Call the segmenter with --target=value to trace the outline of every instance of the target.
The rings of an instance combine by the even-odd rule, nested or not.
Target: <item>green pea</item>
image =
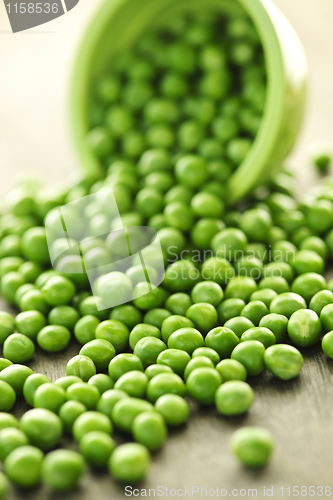
[[[282,343],[286,341],[287,337],[287,332],[288,318],[280,314],[272,313],[263,317],[259,323],[259,327],[263,327],[268,329],[274,333],[276,339],[276,343]]]
[[[4,369],[0,373],[0,380],[6,382],[13,388],[15,392],[17,397],[22,396],[23,392],[23,387],[26,380],[29,376],[33,374],[33,372],[31,369],[24,365],[17,364],[13,364]]]
[[[199,277],[199,272],[192,262],[184,260],[179,260],[173,263],[167,268],[164,279],[163,284],[166,288],[172,292],[181,291],[179,292],[184,292],[191,288],[195,283]],[[172,244],[168,248],[175,248]]]
[[[257,284],[252,278],[244,276],[236,276],[228,282],[225,292],[225,299],[235,298],[239,298],[245,301],[245,302],[249,300],[250,296],[257,290]]]
[[[8,481],[5,475],[1,471],[0,473],[0,499],[3,500],[4,500],[7,495],[9,490],[9,486]]]
[[[167,428],[163,416],[159,413],[151,411],[141,413],[134,419],[132,429],[133,436],[136,441],[145,446],[151,451],[155,451],[162,447],[167,437]]]
[[[92,431],[101,431],[106,433],[110,435],[113,429],[111,421],[107,416],[101,413],[94,411],[88,411],[78,416],[73,425],[73,435],[76,441],[80,442],[83,436]]]
[[[326,305],[331,304],[333,303],[333,294],[331,291],[327,290],[323,290],[321,291],[316,293],[312,298],[310,302],[309,307],[311,309],[315,311],[318,316],[320,316],[323,309]]]
[[[92,431],[84,435],[80,441],[80,452],[83,456],[87,463],[93,467],[98,469],[106,467],[109,459],[116,447],[114,440],[109,435],[104,432],[96,431]]]
[[[178,349],[186,351],[190,356],[194,350],[200,347],[204,347],[204,340],[200,332],[194,328],[182,328],[172,333],[168,340],[168,347],[174,349]]]
[[[78,417],[82,414],[88,410],[81,402],[74,400],[69,400],[62,405],[59,410],[59,416],[65,432],[71,434],[74,423]]]
[[[333,332],[331,331],[327,333],[326,333],[323,338],[322,341],[322,347],[323,351],[329,358],[333,359]]]
[[[213,368],[214,368],[214,364],[213,363],[210,359],[203,356],[197,356],[189,361],[188,365],[187,365],[184,373],[184,377],[185,381],[186,381],[191,372],[198,368],[204,367]]]
[[[0,430],[10,427],[18,428],[19,426],[19,424],[16,417],[14,415],[3,412],[0,412]]]
[[[333,219],[333,206],[331,202],[327,200],[317,200],[313,202],[307,207],[306,214],[307,225],[313,230],[318,233],[326,232],[330,227],[332,223]]]
[[[15,321],[12,315],[6,312],[2,311],[0,313],[0,344],[1,346],[10,334],[14,333],[15,324]]]
[[[240,311],[241,312],[245,305],[244,300],[236,298],[233,298],[222,301],[217,307],[218,316],[220,321],[224,324],[229,320],[240,315]],[[258,292],[253,292],[256,293]]]
[[[307,347],[315,345],[320,338],[322,333],[321,322],[316,313],[309,309],[302,309],[297,311],[290,317],[288,325],[288,334],[291,340],[296,346],[303,347]]]
[[[186,366],[190,360],[190,355],[186,351],[179,349],[174,349],[170,348],[165,350],[159,354],[155,363],[167,366],[175,373],[180,376],[183,376],[184,371]]]
[[[220,232],[215,235],[211,242],[211,246],[215,254],[220,258],[224,258],[230,261],[236,260],[239,254],[244,253],[247,242],[247,238],[245,234],[240,230],[236,228],[226,228]]]
[[[44,457],[42,451],[41,451],[33,446],[21,446],[10,453],[6,459],[4,465],[5,472],[9,479],[16,485],[22,488],[31,488],[35,486],[40,482],[41,476],[41,470]]]
[[[134,353],[141,361],[144,368],[152,364],[155,364],[159,354],[167,348],[164,342],[157,338],[153,337],[145,337],[137,342],[134,349]]]
[[[190,373],[186,381],[186,388],[189,394],[192,398],[198,402],[203,405],[210,405],[214,403],[215,394],[222,381],[221,377],[217,370],[214,369],[214,368],[203,367],[197,368]]]
[[[67,400],[72,400],[77,401],[84,405],[86,409],[90,411],[95,409],[98,401],[100,397],[100,392],[97,387],[91,384],[81,382],[73,384],[66,389],[66,394]]]
[[[235,432],[232,436],[230,443],[230,448],[232,452],[243,465],[249,467],[263,467],[269,460],[274,448],[274,441],[270,432],[264,428],[256,427],[243,427]]]
[[[52,382],[51,381],[46,375],[38,373],[37,373],[30,375],[25,381],[23,387],[23,395],[26,401],[30,406],[34,406],[34,395],[37,389],[43,384],[49,384]]]
[[[153,403],[161,396],[165,394],[176,394],[180,396],[184,396],[186,392],[185,386],[181,378],[175,373],[163,373],[156,376],[149,381],[147,389],[147,396],[149,400]]]
[[[81,383],[82,381],[83,380],[79,377],[72,375],[68,376],[61,377],[54,382],[57,385],[61,386],[65,391],[72,385],[76,383]]]
[[[51,411],[58,414],[59,409],[66,401],[66,393],[63,388],[57,385],[50,383],[42,384],[37,388],[33,397],[33,406],[36,408],[43,408]]]
[[[73,283],[68,279],[64,277],[60,276],[56,276],[49,279],[46,283],[42,289],[43,295],[47,303],[53,306],[56,306],[68,304],[73,298],[75,294],[75,287]]]
[[[19,271],[22,275],[27,283],[34,283],[39,276],[42,272],[42,267],[38,264],[34,262],[30,262],[28,261],[26,262],[20,266]]]
[[[270,215],[267,211],[260,209],[255,208],[245,211],[242,215],[241,221],[239,226],[249,239],[260,242],[267,242],[267,235],[269,230],[272,225],[272,220]]]
[[[146,393],[148,382],[148,378],[146,374],[141,371],[136,370],[128,372],[121,376],[117,381],[115,385],[115,389],[122,391],[129,395],[130,397],[139,398],[144,398]]]
[[[42,478],[45,484],[53,490],[60,491],[68,491],[73,489],[77,484],[84,472],[85,468],[84,459],[79,453],[69,450],[58,449],[48,454],[45,459],[42,466]]]
[[[0,358],[0,372],[9,366],[13,365],[13,363],[9,360],[8,360],[5,358]]]
[[[10,385],[6,382],[0,380],[0,411],[2,412],[6,412],[11,410],[15,403],[16,399],[16,395],[14,390],[11,385]]]
[[[271,313],[281,314],[289,318],[296,311],[300,309],[306,309],[306,303],[304,299],[300,295],[290,292],[286,292],[288,293],[283,293],[276,297],[272,302],[270,308]]]
[[[181,397],[175,394],[165,394],[158,398],[155,404],[155,408],[163,417],[165,421],[168,425],[172,427],[177,426],[184,424],[187,420],[189,415],[189,408],[187,402]]]
[[[310,272],[319,273],[319,274],[323,273],[325,264],[323,259],[316,253],[310,250],[301,250],[296,253],[294,261],[293,260],[292,265],[296,273],[299,275]]]
[[[95,316],[101,321],[106,320],[109,314],[109,310],[105,309],[105,305],[109,300],[113,300],[105,296],[105,303],[103,302],[104,299],[98,296],[93,297],[88,295],[88,296],[82,299],[79,303],[79,311],[81,316],[85,316],[90,315]],[[109,290],[109,284],[107,281],[108,277],[110,280],[109,275],[105,277],[103,289],[107,291]],[[114,286],[120,286],[120,283],[116,282],[115,281]],[[100,281],[98,283],[100,286]]]
[[[217,257],[212,257],[206,260],[202,265],[201,270],[201,274],[204,279],[213,281],[217,283],[221,286],[225,285],[230,279],[234,278],[235,274],[235,271],[231,263],[227,260],[219,256]]]
[[[231,330],[227,328],[223,327],[218,327],[211,330],[207,335],[205,339],[205,346],[215,350],[219,354],[220,358],[228,358],[235,347],[239,342],[237,335]]]
[[[118,321],[124,324],[128,329],[132,329],[138,324],[142,322],[142,313],[135,307],[131,305],[123,305],[113,308],[110,315],[110,319]]]
[[[40,312],[45,315],[49,313],[50,307],[45,300],[41,291],[36,289],[32,289],[23,294],[19,302],[19,308],[23,311],[27,311],[36,310]]]
[[[18,332],[28,337],[32,340],[35,341],[40,330],[45,327],[46,323],[44,315],[39,311],[30,310],[30,311],[21,312],[16,316],[15,320],[15,324]]]
[[[74,327],[74,334],[79,343],[83,345],[95,339],[95,335],[97,327],[100,323],[99,319],[95,316],[91,315],[86,315],[77,321]]]
[[[161,332],[157,327],[152,325],[148,325],[144,323],[143,323],[136,325],[132,330],[129,339],[129,345],[133,351],[135,347],[139,340],[140,340],[146,337],[154,337],[158,339],[161,339]]]
[[[157,327],[160,330],[165,319],[166,319],[171,316],[171,314],[168,310],[160,308],[155,308],[157,309],[152,309],[145,314],[144,319],[144,323],[150,325]]]
[[[258,290],[251,295],[250,299],[251,303],[253,301],[259,301],[263,302],[266,306],[268,308],[269,308],[272,301],[277,295],[277,294],[274,290],[268,289],[260,289],[262,290]]]
[[[213,328],[217,325],[218,321],[218,317],[216,309],[211,304],[207,303],[198,303],[193,305],[186,311],[186,317],[192,321],[194,325],[202,334],[206,334]]]
[[[66,375],[73,375],[81,378],[86,383],[92,376],[96,374],[96,369],[95,365],[92,360],[88,357],[83,355],[77,355],[69,360],[66,366]]]
[[[261,327],[255,327],[248,330],[247,330],[243,333],[240,339],[241,342],[245,342],[251,340],[256,340],[260,342],[264,345],[265,349],[274,344],[275,344],[276,340],[275,336],[272,331],[267,328]]]
[[[125,350],[128,344],[129,335],[129,331],[126,325],[116,320],[106,320],[98,325],[95,334],[97,339],[104,339],[110,342],[114,347],[117,353]]]
[[[226,416],[231,416],[240,415],[248,411],[252,404],[254,396],[252,388],[245,382],[240,380],[233,380],[224,382],[217,390],[215,396],[215,402],[218,412]]]
[[[320,320],[323,328],[325,332],[330,332],[333,328],[333,305],[329,304],[322,309],[322,310],[320,314]]]
[[[289,380],[297,376],[301,370],[304,362],[302,354],[295,348],[291,346],[283,344],[272,346],[265,351],[264,360],[266,367],[277,377],[283,380]]]
[[[161,331],[162,335],[162,339],[166,344],[168,341],[170,336],[176,331],[182,328],[193,328],[194,326],[193,322],[189,319],[183,316],[177,315],[172,315],[163,322]]]
[[[296,293],[302,296],[307,303],[309,303],[312,297],[318,292],[327,288],[327,286],[325,278],[319,274],[315,273],[305,273],[295,279],[292,285],[292,292]]]
[[[264,367],[264,355],[265,349],[264,345],[260,342],[256,340],[248,340],[237,345],[231,354],[231,359],[238,361],[244,366],[249,376],[254,376],[259,375],[263,371]]]
[[[243,333],[247,330],[254,327],[255,325],[247,317],[241,316],[237,316],[227,321],[224,325],[225,328],[232,330],[234,334],[236,334],[239,339]]]
[[[99,372],[107,368],[110,362],[114,357],[116,353],[114,348],[112,344],[106,340],[102,339],[95,339],[85,344],[80,350],[79,355],[90,358]]]
[[[300,250],[310,250],[316,253],[324,260],[326,260],[328,255],[328,248],[326,243],[320,238],[316,236],[308,236],[301,241],[300,246]]]
[[[47,451],[55,447],[60,441],[62,434],[62,423],[58,416],[53,412],[43,408],[37,408],[30,410],[23,415],[20,422],[20,428],[26,435],[30,443],[44,451]]]
[[[175,172],[177,178],[180,183],[192,188],[199,187],[206,179],[208,174],[207,169],[207,165],[204,159],[198,156],[193,155],[189,155],[183,157],[176,163]]]
[[[8,455],[14,450],[22,446],[29,445],[28,440],[24,433],[18,429],[9,427],[0,431],[0,461],[4,462]]]
[[[264,269],[264,276],[267,277],[281,277],[285,279],[289,284],[293,281],[295,274],[292,266],[286,262],[272,262],[268,264],[267,264],[265,268]]]
[[[24,363],[28,361],[33,357],[35,349],[33,342],[29,338],[21,334],[17,333],[9,336],[5,341],[3,347],[3,353],[5,357],[14,363]]]
[[[108,465],[110,473],[115,479],[125,484],[134,484],[144,479],[147,474],[150,464],[150,457],[146,447],[138,443],[126,443],[116,448],[110,457]]]
[[[280,276],[273,276],[271,277],[267,277],[262,279],[259,284],[259,289],[271,289],[277,293],[278,294],[289,292],[290,288],[288,283],[284,277]]]
[[[95,387],[99,390],[100,394],[102,394],[107,391],[113,389],[114,385],[114,382],[109,376],[105,374],[99,373],[90,378],[88,382],[89,385],[93,385]]]
[[[13,271],[4,275],[1,279],[1,293],[3,297],[9,304],[14,305],[15,303],[15,295],[17,291],[25,282],[23,276],[17,272]]]
[[[200,347],[196,349],[195,349],[192,354],[192,359],[194,359],[197,357],[202,357],[202,356],[211,360],[212,361],[214,366],[215,366],[219,363],[220,359],[220,357],[218,353],[213,349],[208,347]]]
[[[124,398],[115,403],[111,413],[112,419],[118,429],[128,432],[131,431],[133,423],[135,419],[139,414],[144,412],[153,410],[153,406],[149,402],[136,398],[127,397],[129,398]]]
[[[209,281],[205,281],[195,285],[192,291],[191,296],[193,303],[208,303],[213,306],[217,306],[221,302],[223,298],[223,291],[221,287],[217,283]]]
[[[45,327],[40,330],[37,336],[37,343],[44,351],[49,352],[58,352],[66,349],[69,344],[71,336],[69,330],[62,326],[54,325],[50,325]]]
[[[262,302],[260,301],[251,301],[245,306],[241,312],[241,316],[245,317],[251,321],[257,327],[259,323],[262,318],[267,314],[268,314],[268,309],[266,305]]]
[[[245,381],[247,377],[247,373],[245,367],[239,362],[233,359],[224,359],[216,365],[216,369],[219,373],[222,379],[223,383],[228,381],[235,380]]]
[[[128,353],[124,353],[116,356],[111,361],[108,368],[109,374],[112,379],[116,381],[124,374],[133,370],[143,371],[143,365],[141,360],[136,355]]]
[[[148,366],[145,371],[145,373],[148,378],[148,380],[150,380],[157,375],[161,373],[172,373],[172,369],[169,366],[161,364],[154,364],[149,366]]]

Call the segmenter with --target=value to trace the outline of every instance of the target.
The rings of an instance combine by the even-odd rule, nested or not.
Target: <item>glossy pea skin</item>
[[[18,420],[17,419],[14,415],[4,412],[0,412],[0,431],[5,428],[11,427],[18,428],[19,426]]]
[[[48,320],[49,324],[58,325],[63,326],[71,331],[72,331],[74,327],[79,320],[80,316],[76,309],[73,307],[65,305],[61,305],[53,308],[50,312],[48,316]]]
[[[314,311],[319,317],[321,313],[321,312],[325,306],[329,304],[333,304],[333,293],[329,290],[323,290],[321,291],[316,293],[312,298],[309,305],[309,309],[315,310]]]
[[[16,399],[16,395],[14,390],[11,385],[10,385],[6,382],[0,380],[0,411],[2,412],[6,412],[11,410],[15,403]]]
[[[215,396],[215,402],[218,412],[226,416],[234,416],[243,414],[251,407],[254,396],[252,388],[246,382],[238,380],[224,382],[217,390]]]
[[[166,344],[170,336],[177,330],[184,328],[194,328],[194,325],[192,321],[184,316],[176,315],[172,315],[163,322],[161,329],[162,339]]]
[[[184,370],[191,358],[189,354],[185,351],[180,349],[172,349],[170,348],[160,353],[155,363],[170,367],[173,372],[180,376],[183,376]]]
[[[266,306],[268,308],[269,308],[272,301],[277,295],[277,294],[274,290],[270,289],[266,288],[268,289],[261,289],[256,291],[251,295],[250,300],[251,301],[259,301],[263,302]]]
[[[73,283],[68,279],[64,277],[60,276],[54,276],[49,279],[43,287],[42,290],[43,296],[47,303],[53,306],[56,306],[68,304],[73,298],[75,294],[75,287]]]
[[[116,381],[124,374],[133,370],[143,371],[143,365],[140,359],[136,355],[128,353],[119,354],[112,359],[109,365],[108,369],[110,377],[115,381]]]
[[[329,331],[331,332],[326,333],[323,338],[322,341],[322,348],[324,353],[331,359],[333,359],[333,331]]]
[[[0,358],[0,372],[9,366],[13,365],[13,363],[9,360],[8,360],[5,358]]]
[[[98,469],[102,469],[106,467],[109,459],[116,447],[115,443],[111,436],[103,432],[97,431],[93,431],[84,435],[80,441],[80,452],[88,464],[94,468]]]
[[[119,321],[115,320],[107,320],[100,323],[97,328],[95,335],[97,339],[104,339],[109,341],[115,348],[117,353],[124,351],[128,345],[129,334],[129,330],[125,324]]]
[[[129,344],[131,349],[134,350],[136,343],[145,337],[154,337],[160,339],[161,339],[161,331],[157,327],[143,323],[142,323],[135,326],[130,333],[129,340]]]
[[[89,379],[88,384],[96,387],[100,393],[101,394],[102,394],[107,391],[113,389],[114,385],[114,381],[108,375],[100,373],[95,375]]]
[[[146,337],[137,342],[134,349],[134,353],[141,361],[144,368],[152,364],[156,364],[157,359],[160,353],[167,349],[165,343],[161,340],[154,337]]]
[[[225,323],[229,320],[240,315],[241,312],[245,305],[245,301],[241,299],[237,298],[231,298],[225,300],[218,305],[217,310],[219,319],[223,325]]]
[[[34,395],[36,391],[42,384],[51,383],[51,381],[46,375],[38,373],[37,373],[30,375],[25,381],[25,382],[23,386],[23,395],[27,403],[31,406],[33,406],[33,401]]]
[[[72,375],[67,376],[61,377],[54,382],[57,385],[61,386],[65,391],[72,385],[76,383],[81,383],[82,381],[83,380],[79,377]]]
[[[96,410],[106,415],[110,418],[113,408],[117,402],[125,398],[129,398],[128,394],[123,391],[118,390],[114,389],[111,389],[102,394],[97,404]]]
[[[202,356],[207,358],[211,360],[212,361],[214,366],[218,364],[220,360],[220,356],[219,355],[214,349],[204,346],[205,347],[200,347],[194,350],[192,354],[192,358],[200,357]]]
[[[99,319],[93,315],[86,315],[77,321],[74,327],[74,334],[79,343],[83,345],[95,339],[96,330],[100,323]]]
[[[320,317],[321,323],[324,330],[326,332],[333,330],[333,304],[328,304],[321,310]]]
[[[232,452],[243,465],[249,467],[263,467],[269,460],[274,448],[274,441],[270,432],[264,428],[256,427],[243,427],[234,433],[230,441],[230,448]]]
[[[68,401],[72,400],[77,401],[83,404],[86,408],[86,409],[90,411],[95,409],[98,401],[100,397],[100,392],[97,387],[91,384],[82,382],[76,383],[71,385],[66,391],[66,397]]]
[[[281,314],[289,318],[296,311],[300,309],[306,309],[306,303],[303,297],[295,293],[291,292],[286,292],[288,293],[283,293],[274,298],[270,306],[270,313]]]
[[[182,328],[172,333],[168,340],[168,347],[174,349],[178,349],[186,351],[190,355],[192,355],[193,351],[198,348],[204,346],[204,341],[203,337],[199,331],[194,328]]]
[[[270,346],[276,343],[276,339],[275,336],[272,331],[267,328],[261,327],[255,327],[245,331],[242,335],[240,339],[241,342],[245,342],[251,340],[256,340],[260,342],[264,345],[265,349]]]
[[[215,394],[218,388],[222,384],[222,379],[218,371],[213,368],[208,368],[200,367],[202,368],[197,368],[190,373],[186,381],[186,388],[190,396],[196,401],[203,405],[210,405],[214,403]]]
[[[268,315],[268,309],[266,305],[262,302],[260,301],[251,301],[245,306],[241,312],[241,316],[245,317],[251,321],[257,327],[259,323],[263,316],[264,317],[267,313]]]
[[[302,296],[307,303],[309,303],[313,296],[318,292],[327,288],[326,281],[324,277],[317,273],[306,273],[299,276],[293,281],[292,286],[292,292],[296,293]]]
[[[184,372],[184,380],[186,381],[191,372],[197,368],[206,367],[210,368],[214,368],[214,364],[213,363],[209,358],[202,356],[198,356],[196,357],[191,359],[186,368]]]
[[[43,408],[51,411],[58,414],[59,409],[66,401],[66,393],[63,388],[57,385],[51,383],[47,383],[41,385],[37,388],[33,397],[33,406],[36,408]]]
[[[131,432],[132,427],[135,417],[141,413],[149,411],[153,411],[153,406],[147,401],[140,399],[127,397],[129,398],[124,398],[118,401],[114,406],[111,413],[112,420],[117,428],[123,431],[127,432]]]
[[[283,380],[289,380],[297,376],[301,371],[304,361],[302,354],[294,347],[284,344],[281,344],[273,346],[267,348],[264,355],[264,361],[267,368],[277,377]]]
[[[33,374],[33,372],[31,369],[24,365],[17,364],[13,364],[4,369],[0,373],[0,379],[6,382],[13,388],[15,392],[17,397],[22,396],[23,392],[23,388],[25,381],[29,376]]]
[[[22,312],[17,315],[15,319],[15,323],[18,333],[25,335],[31,339],[31,340],[35,341],[40,330],[45,327],[46,323],[44,315],[39,311],[30,310],[32,311],[28,311]]]
[[[10,427],[0,430],[0,459],[3,463],[7,457],[13,450],[18,448],[22,446],[25,446],[29,444],[28,440],[24,433],[18,429]]]
[[[14,363],[24,363],[28,361],[33,357],[35,350],[34,344],[29,338],[21,334],[17,333],[9,336],[5,341],[3,347],[3,353],[5,357]]]
[[[90,378],[96,374],[96,368],[93,362],[89,357],[82,355],[77,355],[69,360],[66,366],[66,375],[73,375],[81,378],[83,382],[87,382]]]
[[[54,352],[59,352],[67,348],[69,344],[71,336],[69,330],[62,326],[54,325],[50,325],[45,327],[40,330],[37,336],[37,343],[44,351],[53,353]]]
[[[93,431],[101,431],[106,433],[110,435],[113,431],[113,427],[110,418],[103,414],[95,411],[88,411],[78,416],[73,425],[73,429],[72,430],[74,439],[79,442],[86,433]]]
[[[148,382],[148,378],[146,374],[141,371],[134,371],[136,370],[126,373],[119,378],[115,384],[115,389],[122,391],[126,393],[131,397],[140,398],[144,398],[146,393]]]
[[[53,490],[60,491],[68,491],[73,489],[77,485],[79,480],[83,474],[85,469],[85,465],[83,457],[79,453],[69,450],[60,449],[50,452],[45,458],[42,467],[42,478],[44,483]]]
[[[148,472],[150,464],[150,458],[149,453],[145,446],[138,443],[126,443],[116,448],[109,460],[108,466],[110,474],[117,480],[125,484],[134,484],[144,479]]]
[[[237,345],[231,354],[231,359],[238,361],[244,366],[249,376],[254,376],[258,375],[263,371],[264,367],[264,356],[265,348],[262,343],[256,340],[248,340]]]
[[[148,380],[150,380],[157,375],[161,373],[171,373],[173,372],[171,368],[169,366],[161,364],[155,364],[148,366],[145,371],[145,373],[148,378]]]
[[[235,298],[239,298],[247,302],[252,294],[257,290],[257,284],[252,278],[243,276],[236,276],[228,282],[225,292],[225,299]]]
[[[219,355],[221,359],[230,357],[230,355],[233,350],[238,344],[239,340],[236,334],[231,330],[227,328],[223,327],[216,327],[210,331],[207,335],[205,339],[205,346],[214,349]]]
[[[9,479],[16,485],[22,488],[31,488],[35,486],[40,482],[42,465],[44,457],[42,451],[33,446],[22,446],[12,451],[5,460],[4,466],[5,472]]]
[[[163,417],[167,425],[172,427],[177,426],[184,424],[187,420],[189,416],[189,408],[188,404],[182,397],[175,394],[165,394],[158,398],[155,404],[155,410],[159,412]]]
[[[180,377],[175,373],[163,373],[158,375],[149,381],[147,389],[147,397],[150,402],[155,403],[158,398],[165,394],[176,394],[183,397],[186,393],[186,388],[184,383]]]
[[[206,334],[213,328],[217,325],[218,321],[218,317],[217,312],[214,306],[210,304],[206,303],[196,303],[189,308],[186,313],[186,317],[192,321],[196,329],[198,329],[203,335]]]
[[[216,369],[219,373],[222,379],[223,383],[230,381],[235,380],[245,381],[247,377],[247,373],[245,367],[239,362],[234,359],[225,359],[216,364]]]
[[[288,333],[289,337],[294,344],[298,347],[309,347],[315,345],[321,337],[322,329],[320,320],[315,312],[309,309],[302,309],[297,311],[290,317],[288,325]]]
[[[237,336],[239,339],[243,333],[247,330],[254,327],[255,325],[247,317],[241,316],[237,316],[227,321],[224,325],[224,327],[229,329],[233,331]]]
[[[276,338],[276,343],[281,343],[285,342],[288,336],[287,330],[288,322],[288,318],[283,315],[274,313],[270,313],[262,318],[259,324],[259,327],[267,328],[272,331]]]
[[[72,430],[74,423],[78,417],[82,414],[88,410],[81,402],[74,400],[69,400],[62,405],[59,410],[59,416],[63,426],[64,431],[69,434],[72,435]]]
[[[62,426],[61,421],[56,414],[46,409],[41,408],[38,408],[27,411],[22,417],[20,423],[20,429],[25,433],[29,440],[30,444],[39,448],[44,451],[47,451],[55,447],[59,442],[62,435]]]
[[[116,353],[114,346],[108,341],[103,339],[96,339],[87,343],[80,349],[79,354],[87,357],[91,359],[95,366],[98,371],[102,371],[107,368],[111,360],[115,357]]]
[[[147,412],[142,412],[134,419],[132,427],[132,433],[135,441],[147,447],[151,451],[155,451],[162,447],[167,437],[167,429],[164,418],[161,414],[154,411],[149,411]]]

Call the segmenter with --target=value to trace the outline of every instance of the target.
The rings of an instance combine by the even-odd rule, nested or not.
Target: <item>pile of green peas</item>
[[[333,360],[333,280],[327,282],[323,274],[333,254],[333,180],[329,178],[298,203],[293,196],[294,179],[290,171],[283,169],[264,188],[254,192],[239,206],[225,208],[225,182],[245,157],[258,130],[265,100],[265,66],[260,42],[252,25],[247,18],[226,19],[212,12],[205,15],[177,18],[165,28],[144,35],[132,51],[119,55],[111,72],[98,79],[91,98],[88,143],[105,171],[105,179],[96,181],[88,176],[77,177],[69,186],[48,192],[33,181],[24,181],[9,194],[7,210],[0,218],[0,282],[2,298],[21,311],[16,316],[0,311],[0,344],[4,356],[0,360],[0,458],[6,474],[0,473],[0,500],[8,490],[7,478],[20,488],[30,488],[42,482],[57,491],[69,491],[77,485],[87,466],[109,471],[112,477],[126,484],[135,483],[147,476],[152,453],[163,446],[171,429],[186,424],[190,413],[189,399],[202,406],[214,405],[222,419],[247,413],[255,399],[250,380],[266,370],[283,382],[298,376],[303,366],[302,350],[315,345],[322,339],[322,351]],[[52,270],[44,226],[45,217],[55,208],[107,187],[113,188],[123,226],[148,225],[157,231],[164,253],[166,270],[162,285],[141,296],[135,295],[136,288],[143,286],[134,256],[132,268],[121,275],[121,269],[100,281],[99,296],[93,296],[86,273],[69,273],[64,260]],[[269,430],[246,426],[235,433],[229,446],[243,465],[257,468],[268,462],[275,444]],[[54,381],[26,366],[34,358],[36,345],[52,357],[75,341],[79,344],[78,354],[68,361],[64,376]],[[99,235],[113,230],[100,202],[87,208],[96,237],[85,259],[86,268],[106,264],[111,250]],[[102,302],[124,291],[125,303],[109,309],[100,307]],[[77,442],[77,451],[56,449],[65,433]],[[82,225],[74,207],[70,216],[75,231],[73,245],[80,240]],[[19,421],[10,413],[23,398],[30,408]],[[112,434],[120,432],[131,442],[117,446]],[[67,247],[61,236],[53,243],[58,250]],[[136,298],[127,297],[127,285]],[[149,275],[155,271],[153,257]]]

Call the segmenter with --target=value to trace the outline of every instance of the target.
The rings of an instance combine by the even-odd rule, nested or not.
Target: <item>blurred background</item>
[[[68,91],[72,62],[79,47],[84,30],[93,14],[102,0],[80,0],[79,4],[67,14],[49,23],[21,33],[12,34],[3,2],[0,3],[0,167],[1,176],[0,193],[1,199],[22,172],[35,171],[44,183],[49,185],[63,179],[78,166],[76,156],[72,147],[68,123]],[[312,185],[316,175],[310,165],[308,157],[312,145],[322,141],[333,144],[333,66],[332,62],[333,40],[332,22],[333,18],[333,0],[275,0],[276,4],[294,26],[306,50],[310,69],[310,77],[308,111],[300,139],[289,161],[297,173],[299,194]]]

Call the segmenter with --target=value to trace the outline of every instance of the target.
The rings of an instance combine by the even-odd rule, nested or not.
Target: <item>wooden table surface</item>
[[[163,450],[154,455],[149,478],[139,487],[153,489],[159,487],[164,496],[191,496],[196,497],[217,496],[216,488],[226,496],[267,498],[263,490],[274,487],[273,498],[289,497],[288,487],[298,486],[333,487],[333,363],[320,352],[320,348],[304,350],[305,364],[301,374],[297,379],[289,382],[278,381],[267,373],[250,381],[255,391],[255,401],[248,415],[239,418],[227,419],[218,416],[213,409],[202,409],[191,403],[191,417],[187,426],[171,433]],[[45,182],[52,184],[74,168],[76,161],[65,127],[65,94],[71,58],[83,27],[98,1],[81,0],[77,8],[67,15],[31,33],[11,35],[2,5],[0,5],[0,60],[2,75],[0,82],[0,145],[1,199],[13,183],[16,175],[35,170]],[[307,160],[311,144],[320,140],[333,142],[333,78],[332,63],[333,33],[331,28],[333,17],[333,0],[275,0],[277,4],[295,26],[307,51],[310,67],[309,110],[301,138],[290,160],[297,173],[299,195],[317,179]],[[233,431],[243,425],[262,425],[272,431],[276,441],[276,450],[268,467],[257,472],[242,469],[228,451],[228,442]],[[84,478],[81,488],[68,494],[54,494],[43,488],[25,494],[12,488],[9,499],[54,500],[60,499],[81,500],[105,500],[123,498],[125,494],[124,488],[116,484],[108,475],[89,472]],[[65,374],[66,361],[78,352],[79,346],[74,342],[65,352],[50,356],[37,350],[31,366],[37,372],[45,373],[53,380]],[[18,403],[14,412],[19,415],[28,408]],[[75,449],[75,444],[66,438],[62,444]],[[320,498],[318,489],[312,498]]]

